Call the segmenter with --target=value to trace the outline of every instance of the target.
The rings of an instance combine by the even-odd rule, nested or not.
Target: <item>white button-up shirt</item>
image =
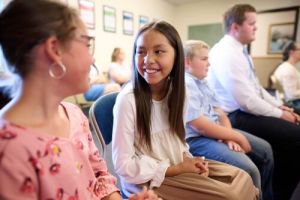
[[[223,110],[228,113],[240,109],[246,112],[256,115],[279,117],[281,117],[282,113],[281,109],[278,108],[282,103],[270,95],[259,83],[254,71],[254,67],[251,58],[249,63],[249,61],[243,52],[244,46],[238,41],[229,35],[225,35],[211,50],[209,54],[209,60],[211,65],[208,77],[209,84],[215,92]]]

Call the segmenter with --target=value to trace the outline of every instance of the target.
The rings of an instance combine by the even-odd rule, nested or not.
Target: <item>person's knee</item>
[[[273,155],[273,151],[271,145],[267,142],[265,140],[262,146],[264,150],[264,160],[265,164],[267,162],[273,165],[274,161]]]

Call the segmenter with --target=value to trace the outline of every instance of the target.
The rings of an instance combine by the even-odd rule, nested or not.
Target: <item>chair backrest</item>
[[[105,149],[106,145],[110,144],[112,139],[113,116],[113,108],[118,92],[114,92],[116,93],[110,93],[103,96],[102,96],[95,101],[92,105],[89,112],[89,115],[93,129],[95,132],[103,149],[102,155],[106,154],[105,153]]]
[[[100,153],[105,160],[108,167],[109,172],[113,175],[118,179],[118,187],[121,191],[121,187],[120,182],[118,175],[114,172],[114,169],[112,159],[112,148],[111,143],[112,139],[113,117],[113,109],[116,99],[118,92],[114,92],[116,93],[110,93],[103,96],[102,96],[95,101],[92,105],[89,112],[89,116],[92,127],[98,139],[100,146],[101,149],[99,149]]]
[[[284,91],[282,86],[280,82],[276,77],[274,74],[270,76],[271,84],[272,84],[272,88],[276,89],[278,92],[281,100],[285,99],[284,98]]]

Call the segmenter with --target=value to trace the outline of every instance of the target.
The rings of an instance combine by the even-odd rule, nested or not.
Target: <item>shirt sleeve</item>
[[[134,98],[133,94],[123,95],[125,94],[120,93],[117,98],[116,105],[115,103],[114,110],[113,137],[112,136],[113,159],[114,165],[117,173],[124,178],[127,183],[140,184],[150,182],[150,187],[159,187],[164,180],[166,171],[170,164],[168,160],[164,160],[162,161],[155,159],[150,156],[136,151],[134,141],[137,134],[135,131],[136,122],[135,117],[135,107]]]
[[[254,115],[271,116],[279,118],[283,112],[281,110],[268,102],[264,99],[260,97],[255,88],[254,84],[249,77],[249,68],[247,68],[248,64],[246,59],[240,59],[244,56],[242,52],[229,55],[227,55],[224,50],[225,55],[221,55],[224,59],[218,63],[223,66],[217,68],[220,70],[215,70],[216,75],[223,86],[228,92],[232,94],[237,103],[240,105],[241,109],[247,112],[254,114]]]
[[[39,190],[38,185],[36,173],[33,167],[29,161],[30,156],[27,152],[26,148],[19,143],[14,141],[17,140],[18,134],[13,138],[6,138],[7,134],[14,135],[13,133],[0,130],[0,183],[0,199],[21,200],[34,200],[39,199],[37,195]]]
[[[283,103],[282,101],[278,100],[277,100],[268,92],[262,87],[261,86],[261,90],[263,94],[264,100],[271,104],[272,105],[276,107],[278,107],[282,105]]]
[[[221,107],[220,101],[218,97],[214,91],[213,91],[211,87],[210,89],[210,87],[207,83],[207,88],[209,91],[211,95],[211,103],[213,106],[214,107]]]
[[[300,91],[297,87],[299,79],[297,69],[291,69],[287,66],[284,67],[286,67],[285,71],[282,75],[282,80],[281,78],[283,88],[286,95],[289,100],[291,99],[293,100],[299,98],[300,98]]]
[[[199,89],[198,89],[196,84],[192,78],[186,76],[186,80],[187,96],[187,108],[186,119],[186,123],[190,122],[200,117],[202,112],[201,98]]]
[[[117,179],[108,172],[108,169],[105,160],[101,157],[97,148],[93,140],[92,135],[89,128],[85,129],[84,127],[84,130],[89,134],[87,134],[89,146],[89,161],[91,165],[97,180],[96,181],[92,187],[95,194],[95,195],[101,199],[109,195],[114,192],[119,191],[119,190],[116,185],[117,181]],[[83,116],[84,123],[88,128],[89,124],[87,118]]]

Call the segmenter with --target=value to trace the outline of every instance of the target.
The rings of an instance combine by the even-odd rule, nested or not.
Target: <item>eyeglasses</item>
[[[95,38],[93,36],[85,35],[79,35],[79,38],[75,38],[76,41],[80,42],[84,42],[86,44],[89,49],[90,54],[93,55],[94,53],[95,42]],[[86,40],[86,42],[85,42],[82,40]]]

